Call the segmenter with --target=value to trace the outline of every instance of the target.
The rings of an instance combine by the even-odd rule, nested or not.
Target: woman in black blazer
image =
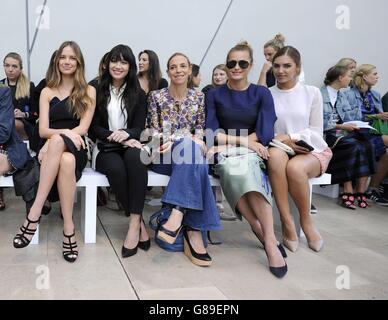
[[[137,71],[136,61],[131,49],[125,45],[118,45],[111,50],[107,56],[107,65],[97,86],[97,101],[95,115],[90,130],[90,137],[97,142],[93,151],[93,160],[92,166],[98,171],[106,175],[113,190],[125,211],[126,215],[130,217],[129,229],[121,252],[124,258],[136,254],[138,248],[148,250],[150,246],[150,240],[145,227],[142,215],[148,179],[147,166],[140,160],[140,151],[142,146],[140,142],[140,135],[145,126],[146,114],[146,96],[140,85],[136,75]],[[99,150],[99,145],[107,142],[119,144],[123,147],[119,150],[106,152]]]

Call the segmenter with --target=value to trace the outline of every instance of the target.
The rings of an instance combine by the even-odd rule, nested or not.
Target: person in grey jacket
[[[14,116],[14,109],[10,89],[7,87],[0,87],[0,174],[2,175],[11,174],[18,169],[22,168],[30,157],[26,145],[22,141],[16,131]],[[0,210],[5,210],[5,204],[3,201]]]

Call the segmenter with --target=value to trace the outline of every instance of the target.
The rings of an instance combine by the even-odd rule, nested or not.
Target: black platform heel
[[[284,248],[281,243],[280,244],[277,240],[277,246],[283,257],[283,258],[287,258],[287,254]],[[262,245],[264,249],[265,244],[259,237],[257,233],[252,229],[251,229],[254,234],[260,242]]]
[[[40,216],[38,220],[34,221],[30,220],[27,215],[26,220],[27,218],[27,225],[25,228],[24,223],[20,229],[21,233],[22,234],[18,234],[14,237],[13,242],[13,246],[16,248],[23,248],[29,245],[37,229],[40,222]],[[38,224],[37,225],[35,229],[33,229],[29,228],[29,225],[34,223]],[[25,234],[26,235],[32,235],[31,239],[26,238]]]
[[[212,259],[208,253],[207,252],[203,254],[197,253],[192,247],[188,236],[187,231],[200,231],[190,228],[191,227],[186,227],[184,231],[184,254],[190,259],[193,264],[204,267],[210,266],[212,263]]]
[[[71,241],[71,237],[73,237],[75,236],[75,232],[74,232],[70,235],[66,235],[63,231],[63,236],[67,238],[68,238],[68,243],[64,242],[63,243],[63,256],[65,260],[71,263],[75,262],[78,256],[78,250],[73,250],[77,248],[77,244],[76,241],[72,242]]]
[[[157,237],[162,240],[170,244],[174,244],[183,226],[183,223],[179,228],[174,231],[169,230],[163,227],[163,225],[160,225],[157,231]],[[187,209],[176,205],[171,206],[171,209],[175,209],[185,214]]]

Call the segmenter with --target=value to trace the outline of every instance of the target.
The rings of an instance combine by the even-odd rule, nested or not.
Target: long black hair
[[[126,45],[120,44],[111,49],[106,58],[106,67],[102,74],[100,83],[99,84],[97,92],[97,107],[99,111],[106,112],[110,99],[110,86],[112,83],[112,78],[109,71],[109,62],[126,61],[129,65],[129,70],[122,86],[126,85],[123,94],[123,102],[121,106],[122,111],[127,110],[127,121],[132,118],[132,116],[135,111],[135,107],[138,103],[139,97],[142,91],[137,76],[137,70],[136,59],[130,47]]]
[[[138,57],[140,61],[140,56],[144,53],[148,55],[149,65],[149,67],[147,71],[138,74],[141,76],[144,74],[148,77],[149,81],[149,91],[157,90],[159,86],[162,76],[159,60],[158,56],[157,55],[154,51],[150,50],[147,49],[140,52],[138,56]]]

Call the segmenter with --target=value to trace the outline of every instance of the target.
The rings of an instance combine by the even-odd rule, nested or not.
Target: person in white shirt
[[[124,209],[126,215],[130,217],[129,228],[121,252],[123,258],[131,257],[137,253],[138,248],[147,251],[150,247],[150,239],[147,233],[142,215],[148,179],[147,166],[141,161],[140,154],[142,146],[139,141],[141,133],[145,126],[146,118],[146,94],[141,88],[137,76],[136,60],[131,49],[125,45],[116,45],[108,54],[106,58],[106,66],[97,85],[97,102],[92,124],[89,132],[92,139],[97,141],[93,153],[92,166],[98,171],[106,175],[110,185],[116,195],[119,202]],[[108,150],[107,145],[113,145],[114,149]]]
[[[286,46],[279,50],[273,58],[273,69],[277,84],[270,89],[274,99],[277,120],[274,126],[276,139],[289,146],[295,151],[296,155],[290,158],[284,150],[277,148],[269,148],[270,156],[268,164],[269,176],[275,199],[281,218],[284,244],[290,251],[295,252],[299,243],[293,218],[290,212],[288,194],[289,192],[299,211],[301,228],[306,236],[309,248],[317,252],[323,248],[323,241],[310,216],[310,193],[308,179],[319,176],[325,172],[333,154],[323,138],[323,111],[322,96],[318,88],[302,84],[298,80],[301,68],[301,59],[298,50],[290,46]],[[311,146],[313,150],[306,148]]]

